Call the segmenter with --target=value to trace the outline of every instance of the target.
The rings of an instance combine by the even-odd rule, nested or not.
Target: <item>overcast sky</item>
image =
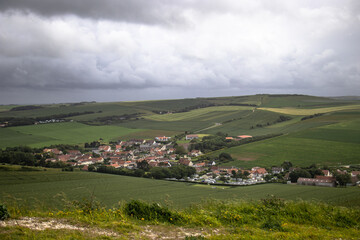
[[[41,103],[91,101],[115,101],[245,95],[261,93],[294,93],[325,96],[360,95],[360,0],[297,0],[262,0],[101,0],[0,0],[0,104],[19,103]]]

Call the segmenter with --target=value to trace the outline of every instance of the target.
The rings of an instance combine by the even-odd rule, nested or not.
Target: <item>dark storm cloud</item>
[[[10,93],[23,91],[23,96],[31,96],[31,90],[37,93],[32,95],[48,99],[41,91],[57,96],[68,91],[75,91],[87,98],[86,91],[98,93],[96,101],[101,99],[100,94],[105,101],[116,92],[132,100],[134,96],[144,99],[154,96],[172,97],[191,97],[211,95],[232,95],[269,92],[280,93],[299,93],[323,95],[335,95],[360,94],[360,1],[304,1],[259,0],[239,1],[234,0],[182,1],[158,0],[151,1],[143,0],[122,1],[110,0],[103,1],[93,0],[84,1],[76,0],[53,1],[49,0],[13,0],[0,2],[0,101],[8,99]]]
[[[0,3],[0,10],[4,11],[11,10],[25,12],[32,12],[46,17],[66,15],[75,15],[79,17],[95,19],[102,19],[117,20],[138,23],[152,24],[174,22],[182,20],[178,13],[177,6],[170,1],[160,0],[108,0],[26,0],[2,0]]]

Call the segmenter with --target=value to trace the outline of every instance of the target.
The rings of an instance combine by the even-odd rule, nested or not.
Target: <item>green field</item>
[[[102,139],[106,142],[110,140],[125,140],[133,138],[153,138],[159,135],[173,136],[185,132],[190,133],[213,134],[220,132],[233,136],[243,135],[260,136],[271,134],[285,134],[280,137],[225,150],[238,160],[229,164],[243,167],[279,165],[282,161],[291,161],[300,166],[316,163],[332,165],[343,164],[359,164],[360,108],[359,101],[299,95],[263,95],[226,97],[162,100],[126,102],[61,104],[41,105],[42,108],[33,110],[11,111],[12,106],[0,106],[0,119],[8,117],[31,117],[48,116],[56,114],[92,111],[93,113],[70,117],[75,122],[3,128],[0,129],[0,149],[9,146],[28,145],[34,147],[42,147],[60,143],[77,144]],[[97,118],[102,117],[121,116],[138,113],[137,118],[110,122],[102,122]],[[322,116],[301,121],[301,117],[323,112]],[[289,121],[278,122],[281,115],[292,117]],[[185,111],[180,113],[164,114],[154,112],[168,112]],[[256,105],[257,107],[245,105],[247,104]],[[220,154],[216,151],[213,156]]]
[[[352,206],[360,206],[360,193],[359,189],[354,187],[342,188],[330,188],[277,184],[266,184],[253,186],[239,187],[228,187],[200,185],[188,183],[184,183],[122,176],[87,172],[62,172],[58,170],[52,169],[47,171],[0,171],[0,189],[1,197],[0,201],[6,202],[15,200],[26,205],[39,204],[46,207],[52,208],[56,207],[61,208],[65,197],[69,200],[78,200],[84,197],[88,198],[92,195],[104,204],[108,206],[112,206],[123,200],[139,199],[148,201],[163,202],[170,202],[175,207],[185,207],[194,203],[198,203],[205,199],[250,200],[256,200],[268,197],[270,195],[274,195],[281,198],[292,200],[300,199],[322,201],[341,205]]]
[[[40,147],[49,146],[53,144],[77,144],[99,140],[101,138],[105,141],[107,141],[118,138],[122,136],[141,131],[141,129],[130,129],[117,126],[91,126],[75,122],[68,122],[64,123],[43,124],[27,126],[4,128],[0,128],[0,148],[22,145],[27,145],[33,147]]]
[[[187,112],[182,113],[162,114],[155,114],[148,116],[144,117],[151,120],[160,121],[172,121],[189,120],[193,119],[212,120],[216,120],[219,115],[224,116],[231,115],[235,112],[247,110],[251,110],[252,108],[251,107],[233,106],[219,106],[215,107],[210,107],[199,109],[194,110]]]
[[[294,115],[303,115],[301,116],[308,115],[312,115],[318,113],[324,113],[340,111],[349,110],[358,110],[360,109],[360,105],[356,104],[352,105],[350,105],[334,107],[314,108],[303,109],[295,108],[260,108],[258,109],[275,112],[283,114]]]
[[[298,166],[308,166],[314,163],[326,165],[338,165],[359,164],[360,148],[359,149],[360,139],[360,123],[357,112],[352,113],[346,112],[327,115],[293,124],[293,126],[289,125],[285,126],[290,133],[279,137],[232,148],[224,150],[225,152],[230,153],[236,161],[227,164],[242,167],[251,167],[256,165],[266,167],[277,166],[285,161],[289,161]],[[290,127],[297,128],[297,131],[289,131]],[[305,129],[300,129],[303,124],[307,125]],[[220,151],[211,154],[214,155],[219,154]]]

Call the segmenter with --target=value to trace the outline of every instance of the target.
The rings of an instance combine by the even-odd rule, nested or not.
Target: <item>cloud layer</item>
[[[152,93],[166,91],[165,97],[191,97],[221,94],[239,95],[264,92],[313,94],[320,95],[336,95],[359,94],[360,84],[360,11],[359,1],[272,1],[270,5],[269,1],[167,1],[163,0],[149,1],[134,0],[130,1],[95,1],[66,0],[60,1],[38,0],[12,0],[0,2],[0,80],[2,87],[1,102],[9,101],[9,93],[25,91],[30,95],[32,90],[55,93],[69,89],[78,91],[76,99],[91,100],[90,90],[98,90],[104,97],[97,96],[97,100],[125,100],[139,96],[150,99],[162,98]],[[120,94],[109,99],[107,92],[115,90]],[[34,97],[32,101],[43,101]]]

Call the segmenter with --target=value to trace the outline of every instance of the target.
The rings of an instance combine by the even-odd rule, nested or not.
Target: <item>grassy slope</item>
[[[204,185],[191,184],[122,176],[82,172],[62,172],[55,170],[50,170],[46,171],[33,172],[13,171],[0,171],[0,187],[1,197],[0,201],[11,202],[15,199],[27,206],[41,203],[50,208],[61,207],[63,196],[66,196],[70,200],[79,199],[93,195],[104,204],[108,206],[112,206],[123,200],[139,199],[158,202],[171,201],[175,207],[184,207],[202,200],[211,198],[218,199],[232,199],[255,200],[265,198],[269,195],[274,195],[285,199],[294,200],[299,199],[310,200],[314,199],[341,205],[355,206],[360,206],[360,191],[356,188],[328,188],[304,186],[298,186],[278,184],[270,184],[242,187],[216,187]]]
[[[359,112],[355,111],[353,112],[336,113],[300,122],[291,127],[290,125],[286,126],[288,130],[305,124],[310,128],[292,132],[294,133],[263,141],[232,148],[225,150],[238,160],[227,164],[243,167],[250,167],[256,165],[267,167],[280,164],[284,161],[290,161],[295,164],[301,166],[307,166],[313,163],[317,163],[330,165],[343,164],[359,164],[358,156],[360,156],[360,129]]]
[[[0,134],[2,137],[0,140],[0,147],[4,148],[10,146],[27,145],[33,147],[40,147],[55,144],[78,144],[98,140],[102,138],[106,141],[125,135],[136,132],[141,131],[140,129],[131,129],[115,126],[89,126],[84,124],[73,122],[69,122],[65,123],[43,124],[38,125],[24,126],[0,129]]]
[[[301,116],[308,115],[312,115],[318,113],[325,113],[339,111],[348,110],[359,109],[360,107],[360,105],[358,104],[353,104],[355,105],[340,106],[334,107],[314,108],[305,109],[291,108],[259,108],[259,109],[268,111],[275,112],[283,114],[294,115],[303,115]]]

